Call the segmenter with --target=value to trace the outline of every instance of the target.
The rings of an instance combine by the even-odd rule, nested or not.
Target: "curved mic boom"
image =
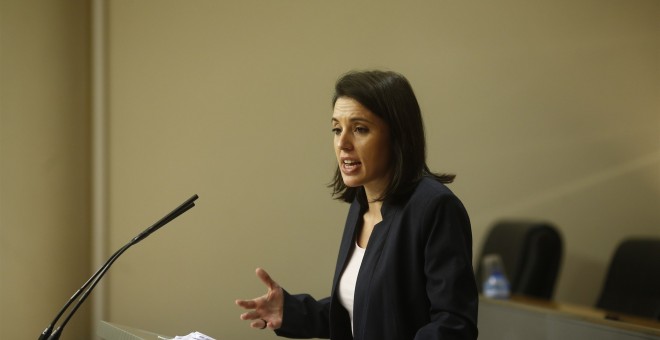
[[[194,195],[180,205],[151,226],[146,229],[113,254],[83,285],[66,303],[54,319],[40,335],[38,340],[55,340],[59,339],[64,327],[82,304],[108,270],[115,260],[129,248],[141,241],[157,230],[185,212],[195,206],[194,202],[198,197],[198,195]],[[76,304],[59,327],[53,331],[55,325],[69,307],[79,296],[80,298]]]

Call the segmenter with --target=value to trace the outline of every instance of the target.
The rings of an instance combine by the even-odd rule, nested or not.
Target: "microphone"
[[[53,320],[42,333],[37,340],[55,340],[59,339],[63,331],[63,329],[88,296],[118,257],[126,251],[127,249],[143,240],[151,234],[176,218],[188,210],[195,206],[194,201],[198,198],[198,194],[191,197],[165,216],[132,239],[128,243],[118,250],[101,266],[65,304]],[[80,298],[61,325],[53,331],[57,322],[69,307],[79,296]]]

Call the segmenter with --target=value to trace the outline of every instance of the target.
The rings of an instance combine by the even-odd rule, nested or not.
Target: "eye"
[[[335,127],[332,129],[332,133],[336,135],[340,135],[341,133],[341,129],[337,127]]]
[[[358,133],[359,134],[365,134],[369,132],[369,129],[366,127],[358,126],[354,128],[354,132]]]

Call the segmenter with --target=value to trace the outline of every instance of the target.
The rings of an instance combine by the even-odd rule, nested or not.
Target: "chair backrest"
[[[504,220],[494,224],[486,238],[479,257],[476,274],[480,290],[483,279],[483,259],[486,255],[493,254],[500,255],[507,276],[510,282],[511,294],[524,295],[544,299],[552,299],[561,261],[563,250],[563,244],[558,229],[552,224],[545,222],[518,220]]]
[[[611,311],[660,320],[660,238],[648,238],[638,237],[624,240],[618,246],[611,260],[602,291],[595,307]]]

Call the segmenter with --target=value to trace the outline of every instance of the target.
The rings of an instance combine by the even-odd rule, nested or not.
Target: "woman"
[[[337,81],[333,103],[332,129],[338,165],[332,185],[335,197],[350,204],[338,258],[330,297],[318,301],[306,294],[292,295],[283,289],[262,269],[257,269],[257,276],[269,287],[266,295],[250,300],[237,300],[236,304],[250,311],[241,314],[242,320],[251,320],[251,327],[273,329],[278,335],[293,338],[328,338],[338,340],[477,339],[478,294],[472,268],[472,244],[469,218],[461,202],[444,184],[452,181],[454,176],[433,174],[426,165],[424,128],[419,106],[411,86],[403,76],[393,72],[370,71],[348,73]]]

